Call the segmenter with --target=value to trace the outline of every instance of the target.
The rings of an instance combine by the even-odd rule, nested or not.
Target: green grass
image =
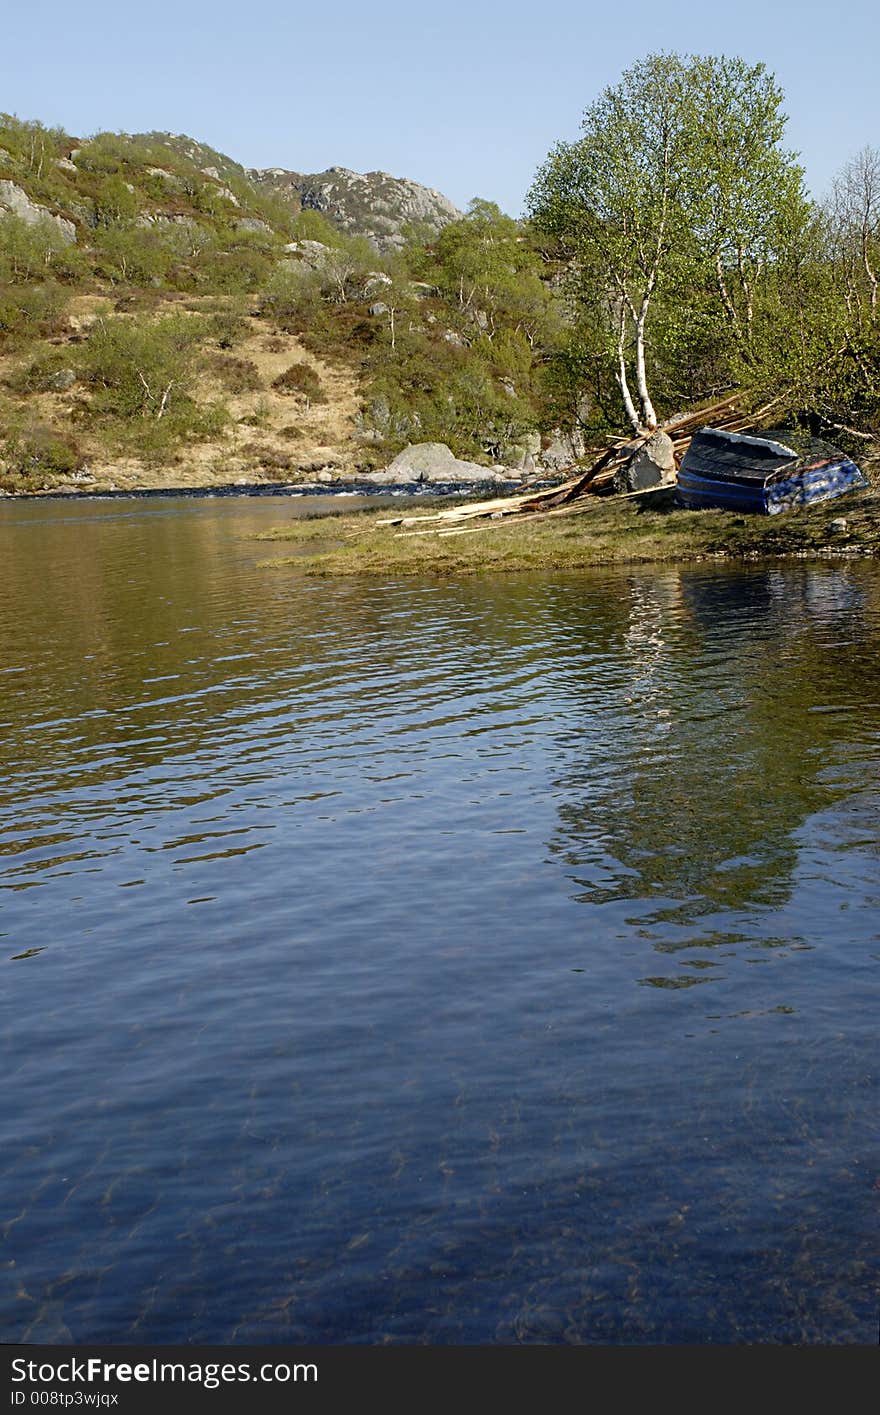
[[[538,520],[488,521],[469,534],[445,536],[423,526],[384,526],[379,523],[399,514],[393,509],[304,518],[264,533],[259,539],[289,546],[292,552],[266,561],[275,566],[291,565],[310,576],[371,575],[456,575],[544,570],[574,570],[607,564],[794,556],[874,555],[880,553],[880,493],[872,491],[843,497],[825,505],[770,517],[736,515],[720,511],[684,512],[631,499],[591,498],[573,515]],[[846,531],[831,531],[830,521],[846,517]],[[406,511],[407,515],[430,514],[428,509]]]

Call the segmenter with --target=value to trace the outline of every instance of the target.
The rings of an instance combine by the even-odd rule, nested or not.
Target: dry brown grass
[[[108,450],[98,430],[90,430],[83,415],[88,405],[85,391],[79,383],[64,392],[41,392],[27,395],[26,417],[63,435],[74,429],[92,480],[86,485],[69,480],[69,490],[81,484],[83,490],[182,488],[267,481],[308,479],[318,468],[332,467],[337,476],[353,476],[357,447],[353,440],[354,421],[360,402],[356,373],[341,363],[329,363],[310,353],[295,335],[267,335],[265,322],[251,315],[244,322],[244,336],[226,356],[216,348],[207,350],[204,370],[195,387],[197,400],[224,402],[231,416],[231,430],[217,439],[186,446],[156,466],[145,459]],[[113,313],[113,296],[92,293],[75,296],[68,310],[68,335],[53,343],[59,350],[70,344],[71,363],[94,318]],[[296,363],[311,369],[326,394],[325,404],[294,402],[287,393],[272,388],[271,383]],[[37,346],[25,353],[0,354],[0,385],[37,352]],[[247,365],[249,387],[230,392],[229,383],[236,383],[234,365]],[[37,479],[34,489],[68,489],[68,479]],[[190,299],[187,308],[197,315],[200,302]],[[255,441],[260,445],[260,459],[252,457]]]

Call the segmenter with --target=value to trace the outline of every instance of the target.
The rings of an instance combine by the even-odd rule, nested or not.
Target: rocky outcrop
[[[475,463],[458,459],[446,444],[428,442],[410,445],[397,455],[385,470],[372,473],[363,479],[379,485],[404,485],[430,483],[471,483],[504,480],[497,472]]]
[[[0,185],[0,216],[10,213],[18,217],[30,226],[46,221],[53,222],[65,244],[74,244],[76,240],[76,228],[73,222],[52,213],[49,209],[30,200],[23,188],[9,180],[1,180]]]
[[[366,236],[379,251],[397,250],[404,245],[403,229],[408,225],[417,223],[436,233],[450,222],[459,219],[462,214],[442,193],[405,178],[397,178],[380,171],[361,174],[342,167],[333,167],[319,174],[304,174],[277,168],[250,171],[248,175],[259,187],[267,188],[291,202],[298,209],[312,209],[321,213],[346,233]]]

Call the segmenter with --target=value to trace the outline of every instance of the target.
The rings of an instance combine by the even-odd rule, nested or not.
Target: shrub
[[[96,272],[114,283],[131,283],[137,285],[160,283],[165,278],[175,257],[173,249],[156,229],[118,225],[99,228],[94,235]]]
[[[269,257],[260,250],[247,246],[241,246],[231,249],[206,250],[199,261],[199,272],[203,288],[233,294],[248,293],[257,290],[266,283],[271,273],[272,263]]]
[[[300,361],[291,365],[273,380],[272,387],[281,393],[302,396],[310,403],[326,403],[327,399],[317,372],[307,363]]]
[[[251,360],[243,358],[215,355],[210,359],[209,366],[224,388],[235,395],[259,391],[264,386],[256,364]]]
[[[188,402],[197,367],[196,346],[204,327],[198,318],[177,313],[156,319],[118,317],[98,320],[84,346],[83,373],[96,389],[95,407],[120,418],[142,417],[159,420],[175,412]]]
[[[246,336],[249,329],[243,308],[232,305],[211,315],[209,322],[210,336],[221,349],[231,349]]]
[[[73,438],[67,433],[62,434],[40,423],[12,430],[2,444],[2,458],[6,476],[13,480],[21,478],[29,481],[37,477],[43,478],[69,475],[83,465],[82,453]]]
[[[57,285],[48,282],[38,286],[5,286],[0,282],[0,342],[15,343],[27,339],[45,337],[62,332],[65,327],[63,315],[67,297]]]
[[[0,281],[12,284],[25,284],[54,278],[72,280],[85,272],[85,260],[81,252],[67,241],[56,223],[49,216],[30,224],[12,214],[0,216]]]
[[[321,296],[321,279],[315,271],[305,265],[297,266],[286,263],[277,270],[268,283],[260,305],[260,314],[271,319],[278,329],[287,333],[297,333],[312,324],[320,315],[322,303]]]

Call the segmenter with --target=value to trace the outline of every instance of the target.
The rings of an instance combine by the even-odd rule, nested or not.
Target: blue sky
[[[583,108],[637,59],[657,50],[738,55],[768,64],[787,96],[789,146],[800,152],[811,191],[821,197],[840,166],[866,144],[880,147],[880,87],[877,82],[880,12],[878,0],[849,0],[847,6],[803,0],[744,0],[736,7],[676,0],[554,4],[451,0],[425,7],[388,0],[365,3],[311,0],[213,0],[154,0],[137,7],[108,0],[1,0],[0,109],[62,125],[81,137],[102,128],[131,131],[160,128],[200,138],[249,166],[283,166],[314,172],[336,163],[359,170],[382,169],[436,186],[463,207],[474,194],[489,198],[518,215],[534,171],[556,139],[576,137]]]

